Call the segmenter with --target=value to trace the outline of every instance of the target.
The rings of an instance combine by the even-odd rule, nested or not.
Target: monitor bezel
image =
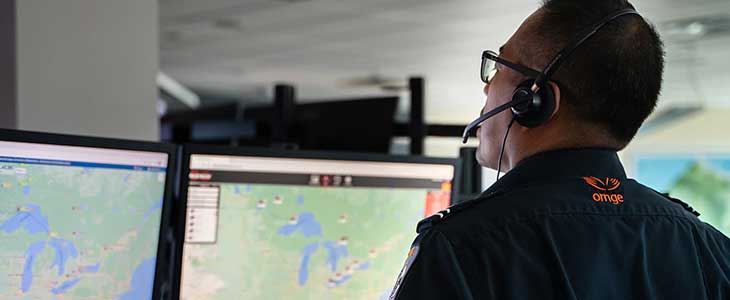
[[[165,188],[163,196],[163,204],[160,222],[153,289],[152,299],[161,299],[170,293],[170,268],[175,264],[170,258],[174,246],[170,244],[168,236],[171,229],[173,212],[174,194],[177,173],[178,147],[172,144],[128,140],[74,135],[60,134],[18,130],[0,128],[0,141],[29,143],[51,145],[84,147],[115,150],[124,150],[154,152],[167,154],[168,158],[166,170]]]
[[[175,210],[174,222],[175,238],[177,242],[175,252],[176,261],[173,271],[173,299],[180,299],[180,293],[183,259],[182,255],[184,243],[185,225],[187,202],[187,190],[190,182],[187,175],[190,171],[189,165],[191,154],[243,156],[285,158],[338,160],[349,161],[383,162],[454,165],[454,175],[452,182],[450,198],[453,205],[457,199],[461,174],[461,160],[457,158],[444,158],[408,155],[394,155],[354,152],[294,150],[248,147],[235,147],[215,145],[187,144],[183,146],[180,164],[180,186],[177,204],[181,206]],[[416,223],[413,228],[415,233]]]

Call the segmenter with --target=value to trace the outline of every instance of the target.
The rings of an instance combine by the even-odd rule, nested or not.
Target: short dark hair
[[[620,17],[609,23],[583,44],[568,58],[551,78],[559,85],[563,102],[577,119],[601,126],[619,142],[625,146],[635,135],[643,122],[655,108],[661,87],[664,65],[664,55],[663,44],[654,27],[642,18],[634,15]],[[544,0],[535,33],[538,43],[534,55],[535,63],[542,64],[541,69],[571,40],[584,29],[616,11],[634,7],[626,0]]]

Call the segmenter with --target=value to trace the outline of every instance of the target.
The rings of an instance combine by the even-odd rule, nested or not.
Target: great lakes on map
[[[164,188],[164,170],[142,170],[131,168],[103,168],[0,161],[0,299],[104,299],[137,300],[151,298]]]
[[[393,285],[415,235],[415,224],[424,217],[427,189],[392,188],[318,187],[262,184],[221,184],[217,241],[212,244],[185,244],[184,249],[181,300],[199,300],[237,299],[244,295],[246,299],[386,299]]]

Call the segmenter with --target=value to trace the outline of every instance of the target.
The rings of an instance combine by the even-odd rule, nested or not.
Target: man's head
[[[626,15],[610,22],[584,43],[564,61],[550,79],[548,86],[555,92],[556,108],[550,120],[536,128],[527,128],[514,124],[506,145],[504,169],[508,169],[524,157],[546,150],[573,147],[604,147],[618,149],[625,147],[654,108],[660,91],[664,64],[662,43],[653,27],[637,15]],[[626,0],[546,0],[540,9],[527,18],[500,51],[501,57],[537,70],[543,70],[559,51],[586,28],[614,12],[632,7]],[[502,140],[512,117],[508,110],[485,122],[478,132],[480,143],[477,159],[484,166],[496,168]],[[488,100],[484,108],[484,112],[509,101],[516,86],[529,78],[511,69],[498,63],[498,72],[493,81],[483,89]]]

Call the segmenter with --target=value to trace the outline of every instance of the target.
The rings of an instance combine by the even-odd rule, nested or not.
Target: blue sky
[[[642,156],[636,160],[637,170],[637,175],[636,179],[640,182],[657,190],[663,192],[667,192],[671,187],[694,162],[699,160],[706,167],[726,176],[730,177],[730,155],[725,156],[715,155],[699,155],[683,154],[681,155],[672,155]]]

